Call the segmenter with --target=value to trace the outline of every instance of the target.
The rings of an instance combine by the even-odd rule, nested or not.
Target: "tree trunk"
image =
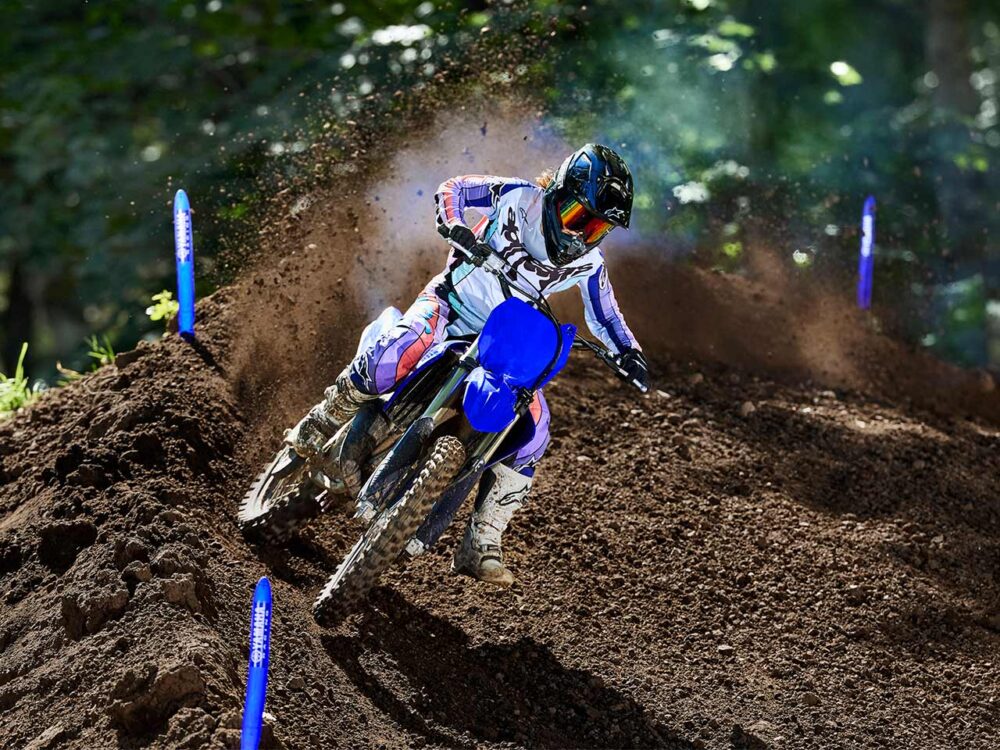
[[[978,97],[970,82],[970,78],[973,71],[969,52],[970,48],[967,0],[928,0],[928,21],[926,29],[926,52],[929,65],[938,78],[938,85],[934,93],[934,99],[937,106],[964,116],[975,116],[978,106]]]

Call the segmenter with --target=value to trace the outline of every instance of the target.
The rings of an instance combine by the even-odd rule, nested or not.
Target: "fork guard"
[[[376,508],[382,509],[393,497],[398,495],[399,484],[409,473],[411,467],[420,458],[423,447],[436,427],[432,416],[422,416],[413,422],[375,470],[360,491],[358,498],[359,505],[367,503]]]
[[[423,545],[425,549],[434,545],[450,524],[472,489],[482,476],[485,467],[478,460],[475,465],[466,470],[463,474],[455,479],[433,507],[430,513],[415,535]]]

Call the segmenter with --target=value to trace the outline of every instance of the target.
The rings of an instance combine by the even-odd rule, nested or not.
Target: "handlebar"
[[[605,348],[599,344],[577,335],[573,344],[573,348],[590,350],[596,357],[612,370],[617,377],[627,383],[633,386],[643,393],[647,393],[649,389],[648,386],[633,378],[619,363],[617,359]]]
[[[449,239],[449,244],[468,258],[472,262],[496,276],[503,274],[504,283],[534,302],[537,308],[558,326],[561,324],[552,311],[550,306],[540,291],[513,266],[490,246],[484,243],[479,246],[488,248],[489,254],[485,259],[481,258],[457,243]],[[572,348],[589,350],[598,359],[611,369],[621,380],[635,387],[642,393],[648,392],[648,387],[633,378],[619,363],[615,356],[604,346],[575,333]],[[525,289],[511,279],[511,275],[515,276],[519,281],[529,288]],[[445,238],[447,229],[443,226],[438,229]]]

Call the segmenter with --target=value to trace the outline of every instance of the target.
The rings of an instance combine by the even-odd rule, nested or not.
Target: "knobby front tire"
[[[314,616],[320,624],[332,625],[354,610],[358,603],[371,589],[381,575],[395,563],[430,512],[434,504],[447,488],[465,461],[465,450],[460,441],[452,436],[443,436],[435,441],[418,474],[399,500],[376,517],[320,593],[313,607]]]

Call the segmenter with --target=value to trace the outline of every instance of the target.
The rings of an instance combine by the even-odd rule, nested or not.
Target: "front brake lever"
[[[626,370],[618,365],[614,358],[607,355],[601,357],[606,363],[620,379],[636,388],[642,393],[647,393],[649,388],[636,379],[632,378]]]

